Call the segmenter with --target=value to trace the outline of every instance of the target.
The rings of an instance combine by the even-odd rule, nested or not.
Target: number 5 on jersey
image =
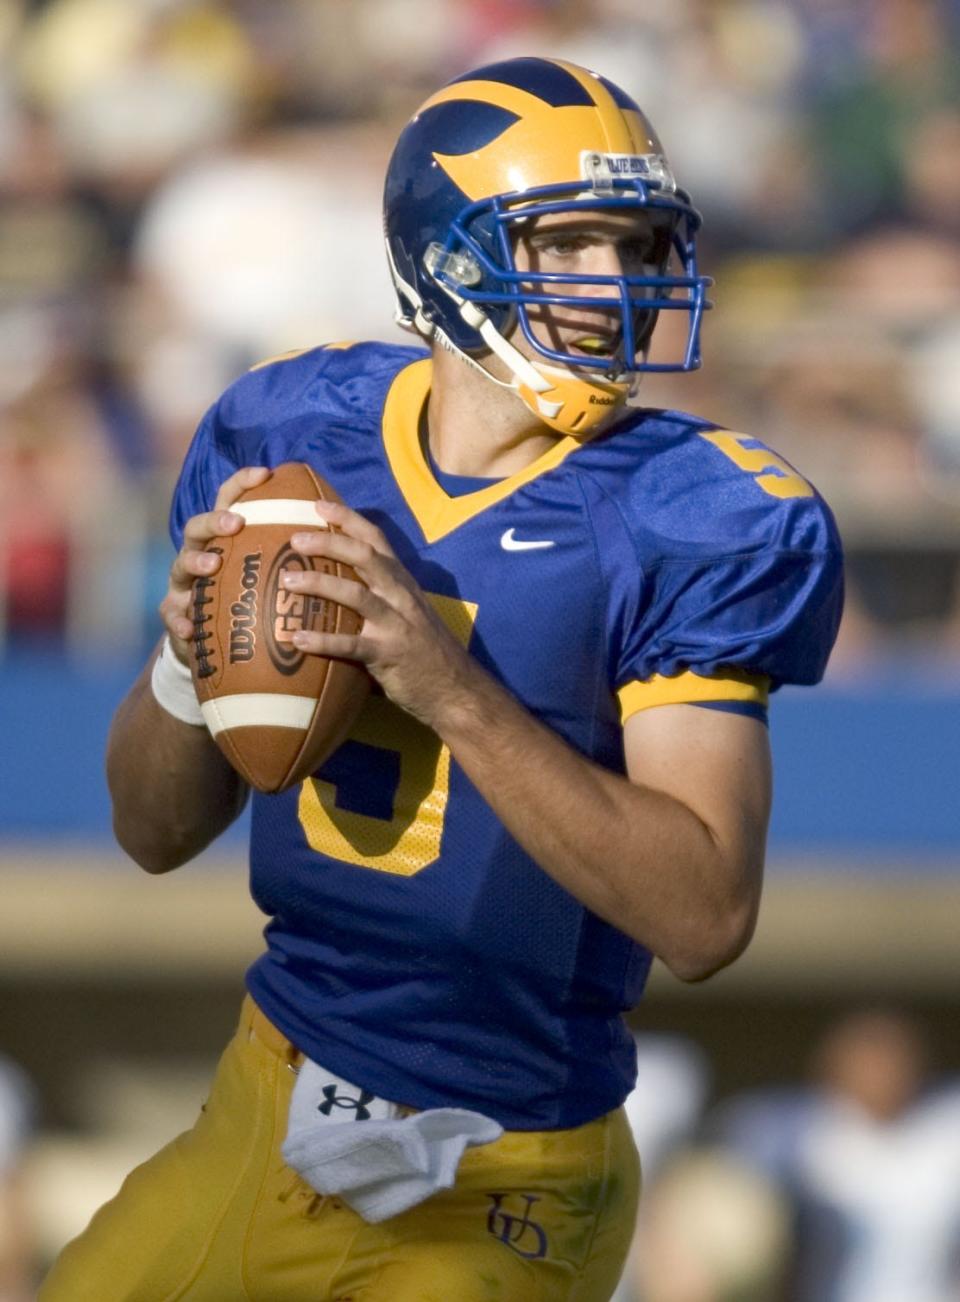
[[[783,499],[814,496],[814,489],[789,463],[769,449],[762,447],[746,447],[746,443],[753,440],[747,435],[721,430],[700,433],[701,437],[715,446],[741,469],[752,474],[757,485],[765,492],[772,496]]]
[[[450,751],[433,732],[386,698],[378,695],[368,700],[345,742],[317,774],[302,783],[298,813],[308,844],[317,852],[346,863],[405,876],[419,872],[438,857],[449,792]],[[463,646],[468,645],[478,609],[475,604],[427,593],[436,612]]]

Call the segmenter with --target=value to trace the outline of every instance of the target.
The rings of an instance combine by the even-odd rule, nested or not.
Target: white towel
[[[504,1132],[500,1124],[478,1112],[456,1108],[431,1109],[401,1118],[399,1106],[365,1092],[306,1058],[300,1068],[291,1099],[287,1134],[281,1151],[285,1161],[319,1193],[339,1196],[368,1222],[375,1223],[405,1211],[441,1189],[452,1187],[465,1147],[493,1142]]]

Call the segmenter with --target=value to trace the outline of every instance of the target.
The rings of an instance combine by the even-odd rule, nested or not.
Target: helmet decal
[[[663,152],[638,108],[621,108],[603,82],[582,70],[559,62],[553,66],[568,72],[578,103],[551,104],[527,90],[481,77],[457,80],[430,97],[420,109],[420,115],[439,105],[466,102],[493,105],[515,115],[516,121],[482,149],[457,154],[434,153],[435,158],[466,197],[476,200],[486,195],[526,190],[535,185],[562,184],[570,180],[571,141],[577,141],[581,150],[638,155]]]

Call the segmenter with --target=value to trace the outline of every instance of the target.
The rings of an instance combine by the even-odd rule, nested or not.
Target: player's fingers
[[[347,607],[367,619],[375,620],[389,614],[390,608],[385,601],[372,593],[366,584],[320,571],[302,571],[298,569],[282,571],[280,582],[285,589],[323,598]]]
[[[211,511],[200,513],[188,520],[184,528],[183,545],[185,549],[202,549],[213,539],[219,536],[230,536],[243,527],[244,521],[241,515],[228,509],[244,491],[265,481],[272,473],[267,467],[244,467],[229,477],[220,487],[214,507]]]
[[[314,556],[344,562],[359,570],[371,563],[377,553],[370,544],[334,530],[322,529],[297,531],[291,538],[291,544],[295,550],[306,556]]]
[[[268,467],[246,466],[236,471],[221,484],[216,497],[214,509],[221,510],[233,504],[243,492],[264,482],[273,473]]]
[[[393,555],[380,552],[370,542],[334,530],[311,530],[293,534],[291,541],[295,550],[306,556],[317,556],[345,563],[351,566],[369,587],[386,595],[392,584],[404,585],[405,572]]]
[[[221,559],[215,552],[183,549],[175,558],[171,567],[170,578],[171,585],[177,590],[189,590],[195,578],[212,575],[220,567]]]
[[[225,509],[217,509],[195,516],[188,520],[184,528],[182,550],[201,550],[215,538],[227,536],[237,533],[244,525],[243,516]]]
[[[188,613],[190,596],[189,592],[169,592],[160,603],[159,610],[165,626],[174,639],[186,644],[193,632],[193,622]]]
[[[171,566],[168,590],[159,607],[160,614],[181,658],[186,660],[188,642],[195,631],[190,606],[195,579],[212,576],[220,568],[221,558],[216,551],[204,550],[213,539],[237,533],[244,525],[243,516],[225,509],[245,491],[265,481],[271,473],[266,467],[244,467],[221,484],[214,509],[191,517],[185,525],[182,546]]]
[[[366,544],[381,555],[393,557],[394,552],[382,531],[368,519],[344,504],[327,500],[318,500],[314,505],[320,518],[335,526],[349,537]]]
[[[372,664],[376,657],[377,651],[374,643],[359,634],[323,633],[301,630],[293,634],[293,643],[300,650],[309,654],[334,658],[355,660],[365,664]]]

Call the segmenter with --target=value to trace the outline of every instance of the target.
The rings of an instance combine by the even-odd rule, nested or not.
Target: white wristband
[[[194,686],[190,668],[179,660],[172,648],[169,635],[165,639],[160,653],[154,663],[151,679],[153,695],[162,708],[179,720],[192,725],[203,726],[205,722]]]

